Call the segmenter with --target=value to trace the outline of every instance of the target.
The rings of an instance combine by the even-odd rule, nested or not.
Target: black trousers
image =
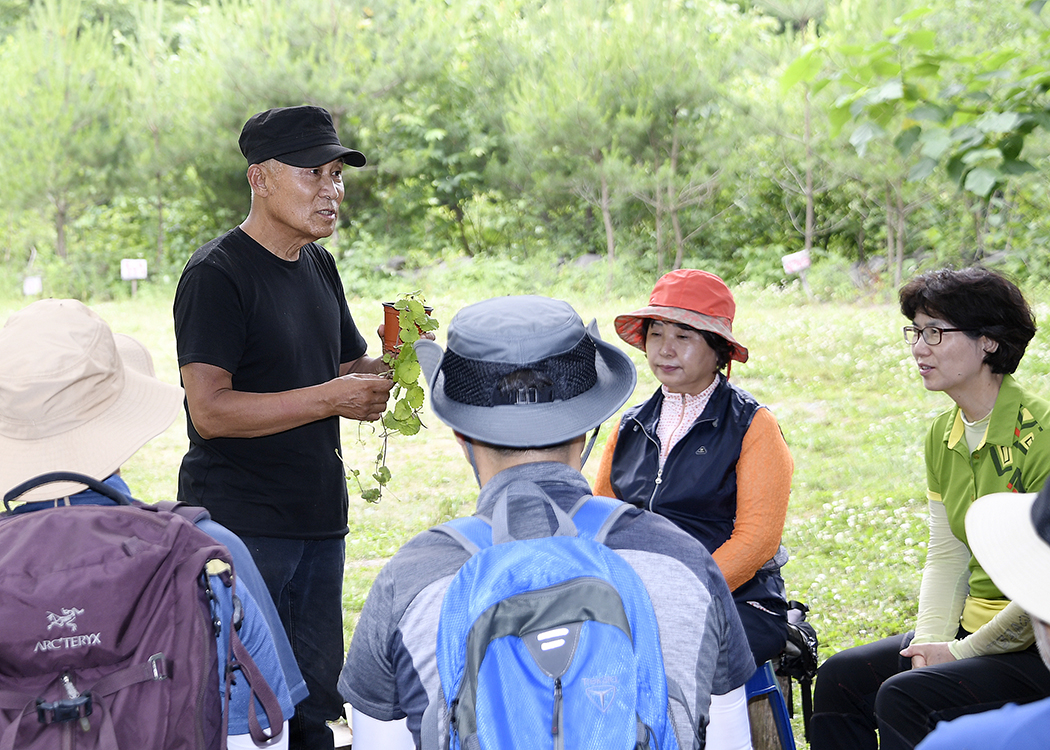
[[[760,667],[767,661],[777,656],[784,650],[787,639],[787,622],[786,611],[782,613],[776,610],[785,607],[785,603],[774,600],[761,602],[761,609],[750,602],[736,600],[736,604],[756,665]]]
[[[1001,655],[977,657],[911,670],[910,660],[898,655],[912,637],[910,633],[905,636],[894,636],[843,651],[831,657],[819,668],[815,685],[813,714],[810,726],[810,750],[900,750],[913,748],[942,720],[947,721],[962,715],[994,709],[1011,702],[1021,704],[1050,696],[1050,673],[1034,646],[1024,651]]]
[[[762,569],[753,578],[736,589],[732,594],[754,658],[758,667],[783,652],[787,639],[787,605],[783,580],[779,572]]]

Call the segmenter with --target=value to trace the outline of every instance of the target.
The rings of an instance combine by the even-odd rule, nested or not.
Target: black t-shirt
[[[339,365],[363,356],[367,346],[351,317],[333,257],[314,242],[303,247],[297,260],[288,262],[273,255],[238,227],[196,250],[184,270],[175,295],[174,314],[179,366],[201,362],[230,371],[234,390],[249,392],[278,392],[319,384],[337,376]],[[180,469],[178,497],[182,501],[207,507],[214,520],[240,535],[311,539],[340,537],[347,532],[347,490],[340,457],[339,417],[332,417],[266,437],[202,439],[191,422],[187,406],[187,431],[191,443]]]

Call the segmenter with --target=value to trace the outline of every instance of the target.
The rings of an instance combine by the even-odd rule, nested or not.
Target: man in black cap
[[[335,261],[316,241],[333,233],[344,194],[342,166],[364,166],[364,155],[341,144],[328,111],[316,106],[269,109],[248,119],[239,138],[253,200],[244,223],[198,249],[183,270],[174,301],[175,330],[190,444],[180,469],[178,499],[208,508],[213,519],[240,535],[251,551],[276,603],[311,695],[297,706],[290,733],[292,748],[333,748],[334,741],[326,722],[339,716],[343,705],[335,686],[343,653],[341,600],[347,519],[347,491],[339,450],[340,417],[371,422],[383,415],[391,386],[381,359],[366,356],[366,343],[351,317]]]

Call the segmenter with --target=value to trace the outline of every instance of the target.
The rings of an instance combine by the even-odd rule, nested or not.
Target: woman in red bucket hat
[[[782,652],[787,638],[787,605],[780,570],[787,558],[781,542],[794,464],[775,417],[747,392],[729,382],[730,362],[747,362],[749,352],[732,334],[735,305],[732,293],[719,276],[700,270],[682,269],[665,274],[655,285],[647,307],[615,318],[615,327],[621,339],[645,352],[649,366],[662,385],[647,401],[626,411],[604,448],[594,494],[613,496],[667,517],[704,544],[720,567],[733,593],[757,665]]]

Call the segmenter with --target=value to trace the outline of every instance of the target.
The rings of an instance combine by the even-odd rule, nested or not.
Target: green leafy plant
[[[390,437],[397,434],[409,436],[417,434],[424,425],[419,417],[424,401],[424,390],[418,382],[422,371],[412,343],[439,327],[438,321],[432,317],[421,292],[417,290],[399,295],[393,306],[397,310],[398,328],[397,342],[393,351],[385,350],[382,359],[388,366],[394,385],[392,389],[390,406],[381,419],[381,447],[376,456],[374,470],[371,476],[377,485],[367,488],[361,478],[361,470],[348,467],[346,478],[357,483],[362,498],[371,503],[379,503],[383,490],[391,480],[391,472],[387,465],[387,455]]]

